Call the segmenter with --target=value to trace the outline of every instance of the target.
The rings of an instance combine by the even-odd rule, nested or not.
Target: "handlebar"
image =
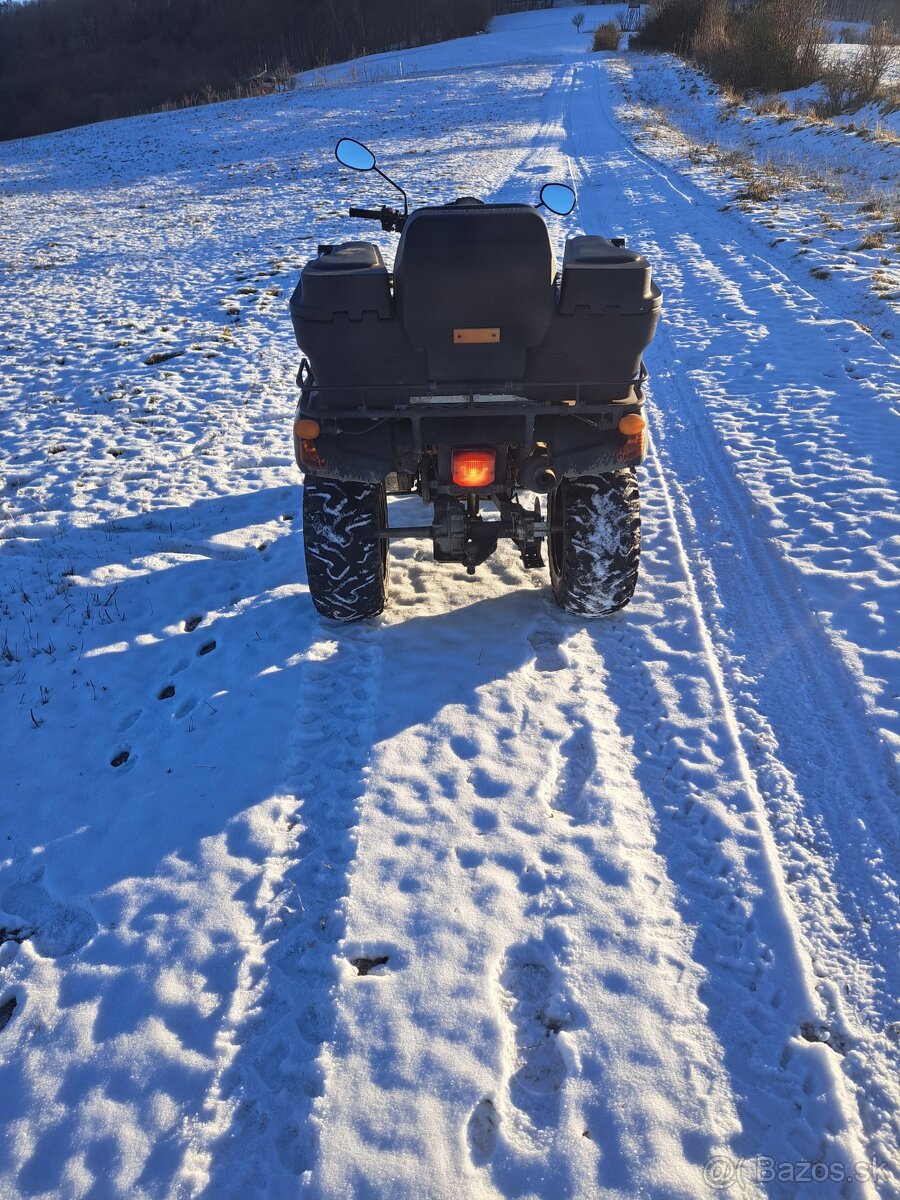
[[[348,212],[350,217],[374,220],[380,221],[383,231],[401,231],[406,221],[407,217],[405,213],[401,213],[387,206],[383,206],[380,210],[351,207]]]

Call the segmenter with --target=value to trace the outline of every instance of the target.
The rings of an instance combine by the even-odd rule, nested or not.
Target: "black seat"
[[[394,271],[396,311],[411,346],[426,353],[428,377],[437,382],[515,381],[524,377],[527,350],[544,339],[555,311],[555,262],[546,224],[531,206],[465,204],[415,210],[408,219],[398,248]]]

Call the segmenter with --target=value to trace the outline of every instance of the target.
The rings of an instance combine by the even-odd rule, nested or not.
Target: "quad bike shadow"
[[[297,377],[300,393],[293,428],[296,460],[304,473],[304,547],[311,598],[320,615],[339,621],[361,620],[381,612],[387,600],[390,539],[430,538],[435,561],[464,564],[470,574],[494,552],[501,537],[513,540],[526,568],[542,568],[546,540],[554,601],[567,612],[592,616],[615,612],[629,603],[637,583],[640,546],[640,503],[635,469],[646,453],[642,354],[654,336],[662,301],[648,262],[621,240],[582,235],[567,239],[560,272],[540,206],[565,217],[575,206],[575,192],[565,184],[544,184],[537,208],[524,204],[486,204],[472,197],[409,211],[405,193],[377,167],[372,151],[351,139],[340,139],[335,152],[342,165],[377,174],[404,194],[404,210],[351,208],[349,213],[401,234],[392,273],[369,241],[323,246],[303,270],[290,302],[295,336],[304,356]],[[411,493],[434,510],[430,527],[390,527],[386,495]]]

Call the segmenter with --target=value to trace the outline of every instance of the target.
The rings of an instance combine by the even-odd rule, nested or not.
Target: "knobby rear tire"
[[[639,490],[634,468],[630,468],[601,476],[562,480],[550,497],[548,550],[551,584],[556,603],[565,610],[578,615],[599,616],[611,614],[625,607],[633,597],[638,577],[641,532]]]
[[[303,526],[304,550],[310,595],[316,609],[323,617],[340,622],[358,621],[379,614],[385,606],[388,575],[388,541],[379,536],[379,530],[387,525],[385,486],[342,481],[316,476],[306,476],[303,497]]]

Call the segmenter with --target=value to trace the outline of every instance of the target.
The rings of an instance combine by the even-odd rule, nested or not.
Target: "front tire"
[[[597,477],[564,478],[550,496],[548,552],[551,584],[555,601],[563,609],[574,614],[590,616],[608,615],[625,607],[632,598],[637,582],[641,539],[639,489],[634,469],[630,468]]]
[[[315,608],[323,617],[342,622],[351,622],[377,615],[385,606],[388,572],[388,541],[378,533],[387,526],[386,493],[383,483],[374,485],[307,475],[303,495],[303,530],[305,559],[310,593]]]

